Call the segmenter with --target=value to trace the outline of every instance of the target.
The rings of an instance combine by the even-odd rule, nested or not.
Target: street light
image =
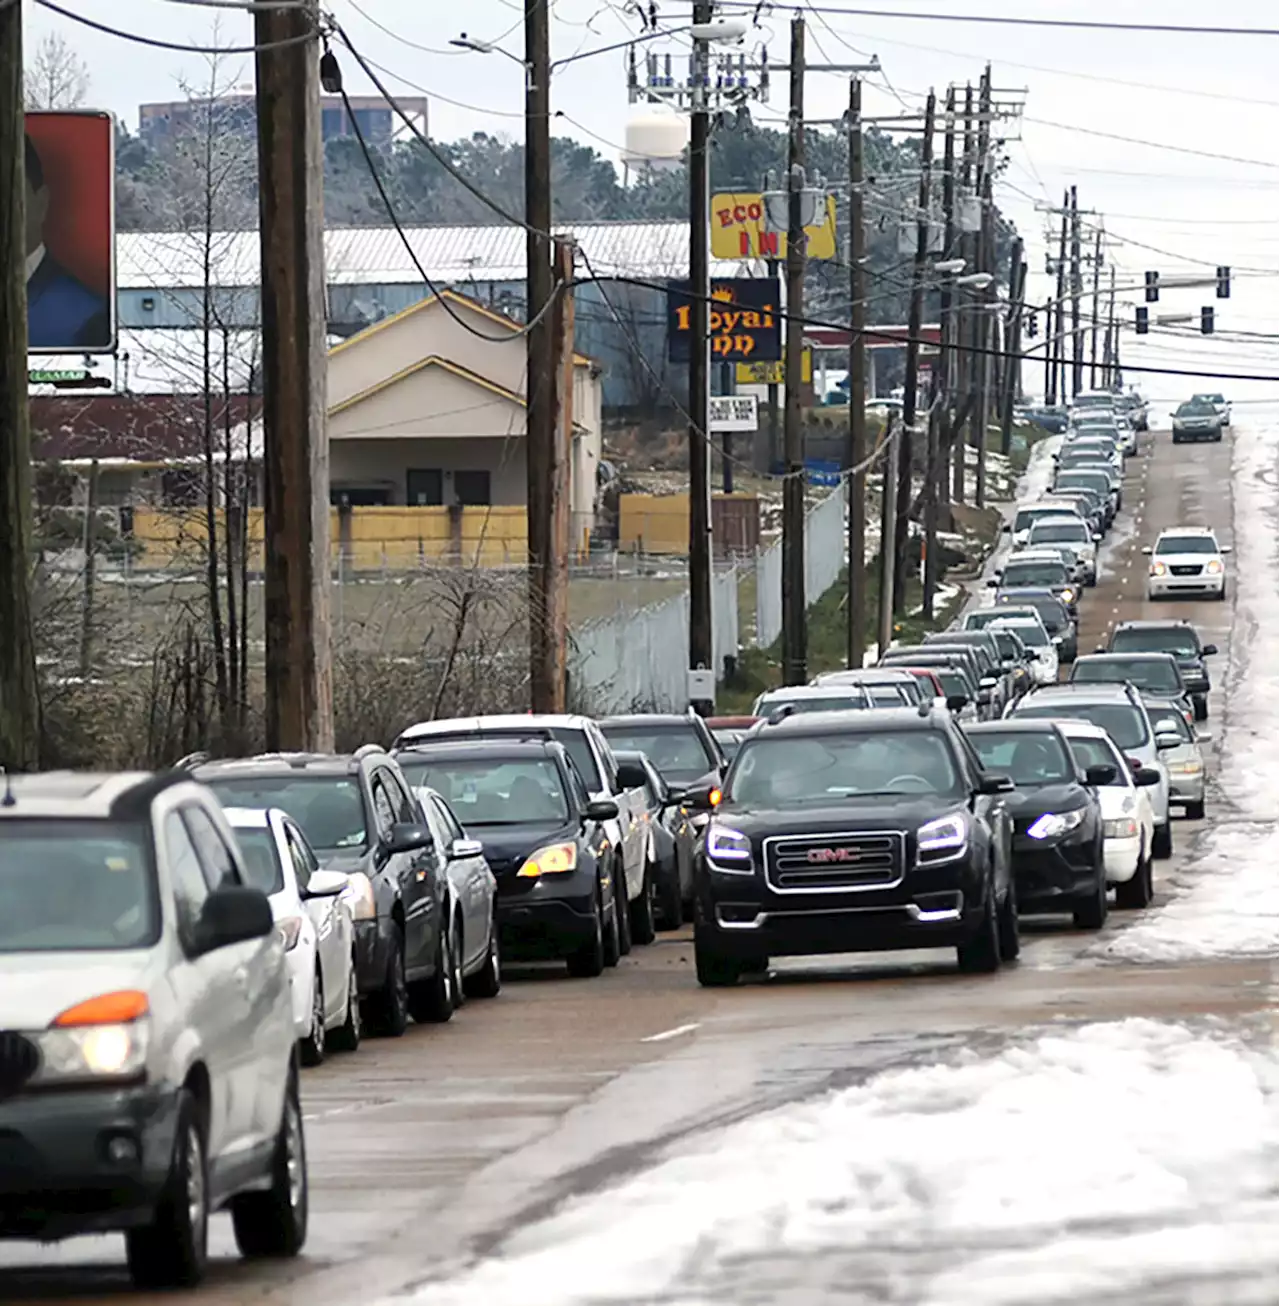
[[[993,274],[988,272],[978,272],[955,278],[953,283],[956,287],[979,289],[984,289],[990,286],[995,279]]]
[[[935,262],[932,267],[936,273],[947,275],[962,273],[968,261],[964,258],[953,258]]]

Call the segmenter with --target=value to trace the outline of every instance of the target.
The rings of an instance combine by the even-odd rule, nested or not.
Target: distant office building
[[[191,99],[141,105],[139,109],[139,129],[142,139],[156,145],[197,123],[212,109],[218,115],[219,128],[252,130],[256,121],[255,100],[251,88],[242,88],[239,92],[219,97],[216,101]],[[370,144],[386,144],[398,138],[405,129],[403,119],[383,96],[352,96],[349,101],[361,132]],[[321,131],[324,140],[354,135],[341,96],[321,97]],[[427,98],[409,98],[396,101],[422,132],[427,124]]]

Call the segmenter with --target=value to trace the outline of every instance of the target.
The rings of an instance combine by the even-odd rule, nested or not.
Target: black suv
[[[1020,914],[1071,912],[1077,929],[1101,929],[1108,915],[1103,819],[1096,787],[1116,780],[1116,766],[1099,763],[1082,772],[1067,740],[1054,722],[1035,719],[1013,720],[967,725],[965,731],[987,770],[1009,776],[1017,790],[1007,801],[1014,820],[1013,865]]]
[[[1168,653],[1176,659],[1184,684],[1185,693],[1190,696],[1196,721],[1206,720],[1209,714],[1208,697],[1211,687],[1209,672],[1205,659],[1218,653],[1217,645],[1202,644],[1195,627],[1185,620],[1160,620],[1131,620],[1118,623],[1113,630],[1108,643],[1097,648],[1096,652],[1122,654],[1152,652]]]
[[[224,807],[281,808],[298,823],[324,866],[353,875],[350,897],[355,924],[358,987],[368,1023],[377,1032],[396,1038],[404,1033],[410,1015],[419,1022],[443,1022],[451,1018],[457,998],[446,931],[447,874],[440,870],[433,839],[414,794],[394,758],[380,746],[369,743],[351,755],[296,753],[263,754],[248,759],[199,763],[193,769],[196,777],[211,787]]]
[[[698,980],[705,986],[731,985],[745,974],[764,972],[770,957],[955,946],[962,971],[992,973],[1019,951],[1017,910],[1011,875],[1011,820],[1004,800],[1014,790],[1010,780],[987,771],[948,711],[923,706],[914,713],[870,709],[856,713],[776,714],[746,737],[723,786],[688,797],[714,813],[697,851],[695,866],[695,951]]]

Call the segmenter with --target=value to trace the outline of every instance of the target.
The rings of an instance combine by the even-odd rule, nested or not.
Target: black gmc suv
[[[698,980],[705,986],[734,985],[742,975],[766,971],[770,957],[955,946],[962,971],[990,973],[1019,953],[1018,924],[1011,875],[1011,821],[1004,799],[1014,788],[1006,777],[988,773],[949,712],[926,705],[914,712],[867,710],[855,713],[776,714],[745,738],[722,789],[691,792],[686,800],[714,811],[695,856],[695,951]]]
[[[1211,688],[1209,672],[1205,659],[1218,653],[1217,645],[1202,644],[1195,627],[1185,620],[1132,620],[1116,623],[1107,645],[1096,648],[1098,653],[1122,653],[1161,652],[1171,654],[1178,663],[1186,693],[1191,697],[1196,721],[1208,718],[1208,696]]]

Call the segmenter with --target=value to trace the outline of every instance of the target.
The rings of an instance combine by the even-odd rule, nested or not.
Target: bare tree
[[[84,104],[90,85],[88,65],[60,34],[50,31],[36,44],[24,74],[24,97],[26,108],[32,110],[56,110],[77,108]]]

